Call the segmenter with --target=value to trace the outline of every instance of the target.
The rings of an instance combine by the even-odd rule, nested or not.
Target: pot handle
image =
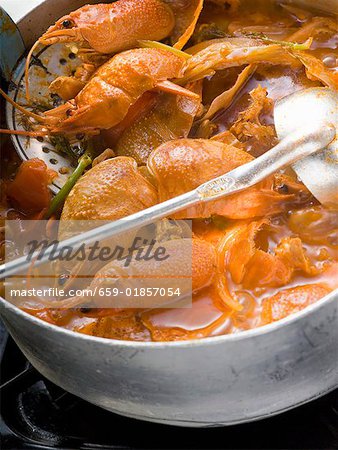
[[[0,9],[0,50],[1,48],[0,67],[1,77],[5,79],[8,83],[10,81],[12,72],[18,61],[25,51],[25,45],[19,30],[14,22],[1,6]]]

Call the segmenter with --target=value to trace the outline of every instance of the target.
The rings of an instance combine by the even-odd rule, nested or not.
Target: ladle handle
[[[283,140],[271,150],[251,162],[237,168],[227,174],[207,182],[194,190],[121,219],[72,237],[59,243],[57,252],[53,246],[45,250],[42,258],[38,251],[31,256],[35,266],[47,261],[52,252],[54,258],[66,247],[71,247],[75,250],[84,243],[89,244],[129,231],[136,229],[191,206],[201,202],[213,200],[240,191],[257,183],[284,167],[327,146],[335,138],[335,128],[331,125],[318,127],[312,131],[306,132],[299,130]],[[0,280],[28,269],[31,263],[26,257],[22,257],[0,266]]]
[[[42,256],[38,251],[32,254],[29,262],[26,257],[21,257],[7,263],[0,265],[0,279],[2,279],[27,270],[34,260],[34,266],[37,266],[47,261],[52,254],[55,260],[65,247],[69,247],[76,250],[84,243],[88,245],[132,230],[140,228],[154,222],[171,214],[186,208],[199,202],[200,200],[196,190],[194,190],[174,198],[121,219],[114,221],[59,242],[57,248],[53,250],[53,246],[46,249]]]
[[[210,201],[245,189],[254,185],[263,180],[277,171],[294,163],[299,160],[316,152],[328,146],[334,140],[336,133],[336,128],[331,124],[319,124],[314,128],[307,130],[301,129],[294,132],[285,138],[273,148],[254,160],[231,171],[224,175],[207,182],[196,189],[199,195],[201,201]]]

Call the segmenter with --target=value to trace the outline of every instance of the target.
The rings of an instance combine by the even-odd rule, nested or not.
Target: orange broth
[[[260,326],[302,309],[338,287],[337,234],[338,213],[322,207],[304,187],[303,193],[295,196],[294,202],[282,213],[271,218],[257,233],[254,240],[255,249],[260,251],[259,257],[273,257],[276,248],[283,238],[299,238],[310,265],[317,269],[310,274],[299,268],[295,269],[287,282],[283,284],[268,272],[272,267],[250,267],[250,283],[245,279],[236,284],[228,270],[226,276],[229,292],[236,296],[243,307],[242,311],[236,312],[223,303],[213,285],[194,293],[192,307],[187,309],[156,309],[144,311],[117,311],[106,309],[42,310],[29,312],[44,320],[82,333],[109,338],[148,341],[165,341],[182,340],[234,333]],[[237,35],[240,31],[263,32],[272,39],[286,39],[317,15],[310,11],[282,7],[265,0],[241,1],[239,9],[233,10],[225,5],[206,4],[199,21],[199,25],[213,23],[223,32]],[[295,69],[284,66],[260,64],[248,83],[242,88],[231,105],[224,111],[218,112],[212,121],[213,130],[210,136],[230,129],[237,119],[240,112],[247,109],[251,101],[249,93],[259,86],[266,89],[267,95],[273,102],[284,96],[301,89],[314,86],[321,86],[320,82],[307,77],[304,68]],[[193,219],[193,232],[196,237],[207,240],[216,246],[233,228],[243,223],[238,221],[216,218],[205,220]],[[330,71],[337,71],[338,37],[322,33],[313,39],[311,48],[317,58],[321,59]],[[221,71],[204,80],[203,99],[208,105],[220,93],[232,86],[242,68]],[[273,146],[274,140],[261,142],[259,135],[242,142],[242,147],[256,157]],[[273,105],[259,116],[261,125],[273,127]],[[2,210],[2,217],[14,213],[10,206]],[[279,187],[281,192],[288,193],[289,186],[282,183]],[[287,170],[290,178],[297,183],[295,174]],[[270,280],[263,286],[261,280],[270,276]]]

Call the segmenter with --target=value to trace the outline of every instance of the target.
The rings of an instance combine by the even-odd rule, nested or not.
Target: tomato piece
[[[54,177],[57,175],[55,171],[49,169],[43,161],[37,158],[29,160],[21,164],[14,180],[8,184],[7,195],[18,207],[22,212],[31,213],[40,211],[49,206],[51,199],[51,193],[48,186]]]

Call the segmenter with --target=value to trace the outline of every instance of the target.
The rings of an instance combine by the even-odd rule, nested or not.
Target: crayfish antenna
[[[25,83],[26,97],[27,101],[30,101],[29,84],[29,69],[32,56],[35,50],[39,44],[40,43],[39,40],[35,42],[35,43],[29,52],[27,56],[26,62],[25,65]]]
[[[61,105],[45,112],[45,116],[51,117],[61,120],[62,118],[66,118],[67,114],[67,111],[72,111],[70,110],[74,109],[74,105],[69,102],[66,103]]]
[[[74,105],[69,102],[45,113],[50,119],[58,122],[52,130],[53,131],[59,130],[59,132],[67,132],[80,133],[83,128],[88,128],[83,125],[84,119],[82,118],[86,118],[86,113],[91,109],[89,105],[78,109],[75,108]],[[70,114],[67,114],[67,111],[70,111]],[[76,113],[72,115],[71,112]]]
[[[48,134],[50,133],[46,130],[47,131],[40,130],[42,131],[34,131],[18,130],[0,129],[0,134],[20,135],[24,136],[33,137],[42,137],[50,135]]]
[[[167,80],[157,83],[155,89],[161,91],[169,93],[176,95],[182,96],[198,100],[200,96],[194,92],[191,91]]]
[[[4,97],[6,101],[10,103],[10,104],[21,112],[25,115],[34,119],[38,121],[39,122],[45,122],[45,117],[39,115],[32,112],[20,105],[11,98],[0,88],[0,95]]]
[[[81,134],[88,136],[92,136],[99,135],[100,133],[100,129],[92,127],[88,127],[82,126],[84,127],[70,128],[66,128],[55,126],[49,130],[49,134],[61,134],[65,137],[66,135],[69,140],[79,141],[78,140],[77,136]]]

